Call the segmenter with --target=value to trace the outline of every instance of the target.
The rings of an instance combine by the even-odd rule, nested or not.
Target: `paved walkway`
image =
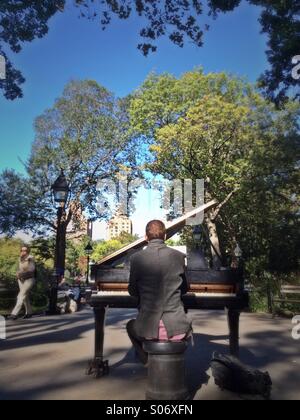
[[[85,376],[87,361],[92,358],[93,346],[93,314],[89,308],[77,314],[54,317],[38,317],[28,321],[8,322],[8,337],[6,341],[0,341],[0,399],[51,399],[136,400],[144,400],[147,370],[135,361],[125,329],[126,322],[136,315],[133,310],[113,310],[108,313],[105,348],[105,352],[110,361],[111,373],[109,377],[98,380]],[[272,399],[300,399],[300,341],[293,340],[291,336],[292,325],[290,320],[280,319],[273,320],[269,315],[243,314],[241,320],[241,330],[242,360],[254,367],[270,372],[274,384]],[[248,397],[222,391],[215,385],[209,367],[212,351],[226,353],[228,349],[226,317],[223,312],[204,311],[200,312],[191,311],[190,316],[194,318],[195,346],[188,351],[188,378],[190,387],[194,390],[195,399],[243,399]]]

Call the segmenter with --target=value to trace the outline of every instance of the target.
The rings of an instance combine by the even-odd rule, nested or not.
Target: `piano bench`
[[[148,381],[146,395],[146,400],[185,400],[189,399],[189,393],[186,381],[185,356],[185,352],[188,346],[188,341],[180,341],[176,342],[166,341],[145,341],[143,347],[149,356],[148,363]]]

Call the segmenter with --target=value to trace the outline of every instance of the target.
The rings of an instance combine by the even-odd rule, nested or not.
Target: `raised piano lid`
[[[126,260],[131,255],[137,250],[141,249],[147,245],[145,238],[142,238],[129,245],[123,248],[104,258],[95,265],[92,269],[93,272],[103,269],[116,266],[125,262]],[[187,213],[181,217],[167,224],[167,239],[169,239],[181,230],[185,226],[188,219],[196,216],[202,212],[207,212],[213,208],[217,205],[217,201],[213,200],[208,203],[201,206]]]

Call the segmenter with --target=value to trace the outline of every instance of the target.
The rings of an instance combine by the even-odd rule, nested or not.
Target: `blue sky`
[[[61,93],[65,85],[72,79],[94,79],[119,96],[124,96],[139,86],[151,71],[161,72],[169,72],[177,76],[202,64],[205,72],[225,71],[245,77],[254,82],[267,67],[265,53],[267,40],[260,33],[260,27],[258,21],[259,9],[244,3],[235,12],[221,15],[212,23],[205,15],[200,19],[205,23],[211,23],[211,29],[205,34],[204,47],[199,48],[189,43],[181,49],[165,39],[159,41],[157,53],[144,57],[137,49],[138,40],[137,35],[142,23],[137,19],[122,21],[115,19],[106,31],[102,31],[98,22],[93,22],[78,18],[78,10],[69,7],[67,11],[59,14],[51,20],[49,34],[44,38],[25,45],[21,53],[13,57],[13,61],[17,67],[21,69],[26,79],[24,87],[24,98],[10,103],[0,95],[0,136],[1,142],[0,171],[6,168],[12,168],[23,172],[23,164],[19,161],[27,159],[34,136],[33,123],[35,118],[47,108],[52,106],[55,100]]]

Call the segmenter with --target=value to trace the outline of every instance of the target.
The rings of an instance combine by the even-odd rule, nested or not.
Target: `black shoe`
[[[33,318],[32,317],[32,315],[27,315],[29,314],[26,315],[21,319],[25,320]]]
[[[6,318],[6,319],[10,321],[17,321],[18,319],[18,317],[16,316],[11,315]]]

